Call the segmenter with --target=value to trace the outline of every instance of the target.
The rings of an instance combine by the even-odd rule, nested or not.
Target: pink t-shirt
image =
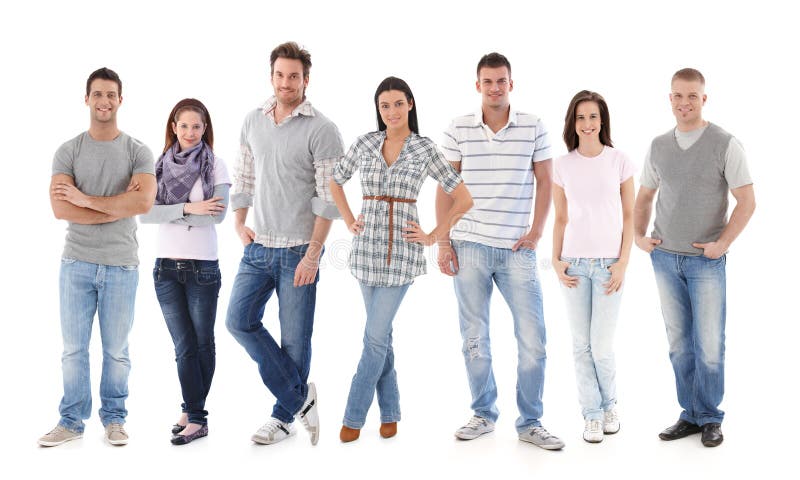
[[[635,174],[635,167],[625,153],[610,147],[605,147],[599,155],[591,158],[582,156],[576,150],[556,159],[554,167],[554,182],[564,189],[567,201],[568,221],[565,231],[561,256],[577,258],[618,258],[620,254],[623,224],[620,185]]]
[[[218,260],[216,229],[214,225],[187,228],[187,226],[168,223],[161,223],[159,227],[156,253],[158,258],[174,258],[204,260]],[[226,165],[222,159],[215,157],[214,178],[214,185],[231,183]],[[195,202],[204,200],[201,180],[198,178],[189,194],[189,200]]]

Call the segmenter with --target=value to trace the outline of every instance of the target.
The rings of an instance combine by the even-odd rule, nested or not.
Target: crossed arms
[[[97,224],[106,223],[148,212],[152,206],[156,195],[156,181],[153,174],[133,174],[130,184],[124,193],[107,197],[86,195],[75,186],[74,178],[65,174],[56,174],[52,176],[50,188],[51,207],[56,218],[79,224]]]

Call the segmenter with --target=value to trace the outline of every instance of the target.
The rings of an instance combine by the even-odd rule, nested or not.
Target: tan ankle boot
[[[397,422],[391,422],[389,423],[382,423],[380,427],[380,435],[384,438],[390,438],[396,435],[397,431]]]
[[[360,429],[352,429],[343,425],[340,432],[340,438],[341,442],[346,443],[351,442],[358,439],[360,435]]]

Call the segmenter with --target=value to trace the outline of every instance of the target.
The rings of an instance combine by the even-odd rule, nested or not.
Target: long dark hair
[[[588,101],[594,102],[598,105],[600,113],[601,127],[599,134],[599,139],[602,144],[609,147],[613,147],[611,139],[611,129],[609,109],[605,100],[600,94],[592,91],[582,90],[573,97],[569,105],[565,118],[565,124],[563,134],[563,138],[568,150],[572,151],[579,147],[579,140],[576,131],[576,113],[577,107],[580,103]]]
[[[202,139],[213,151],[213,128],[210,115],[204,104],[198,100],[193,98],[187,98],[178,102],[171,111],[166,125],[165,140],[165,144],[163,152],[165,152],[177,141],[177,137],[172,128],[173,123],[177,124],[178,119],[181,113],[186,110],[193,111],[199,114],[205,126],[205,130]]]
[[[417,105],[414,99],[413,93],[407,83],[403,79],[391,76],[384,79],[377,88],[374,96],[374,100],[378,127],[379,131],[384,131],[388,128],[381,118],[378,102],[378,98],[381,93],[391,90],[395,90],[403,92],[408,102],[413,106],[409,113],[408,122],[410,130],[419,135],[419,130],[417,116]]]

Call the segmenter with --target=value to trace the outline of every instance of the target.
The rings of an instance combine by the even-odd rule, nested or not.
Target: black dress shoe
[[[702,429],[701,427],[697,425],[679,418],[678,422],[664,430],[658,435],[661,440],[669,441],[679,439],[693,434],[700,433]]]
[[[709,423],[702,426],[702,431],[701,440],[703,445],[707,447],[715,447],[719,445],[723,442],[723,435],[721,431],[721,423]]]
[[[208,435],[208,428],[207,424],[191,434],[187,435],[176,434],[171,440],[172,445],[184,445],[190,443],[194,440]]]
[[[182,431],[186,426],[187,425],[181,425],[176,423],[172,426],[171,431],[172,434],[175,435]]]

